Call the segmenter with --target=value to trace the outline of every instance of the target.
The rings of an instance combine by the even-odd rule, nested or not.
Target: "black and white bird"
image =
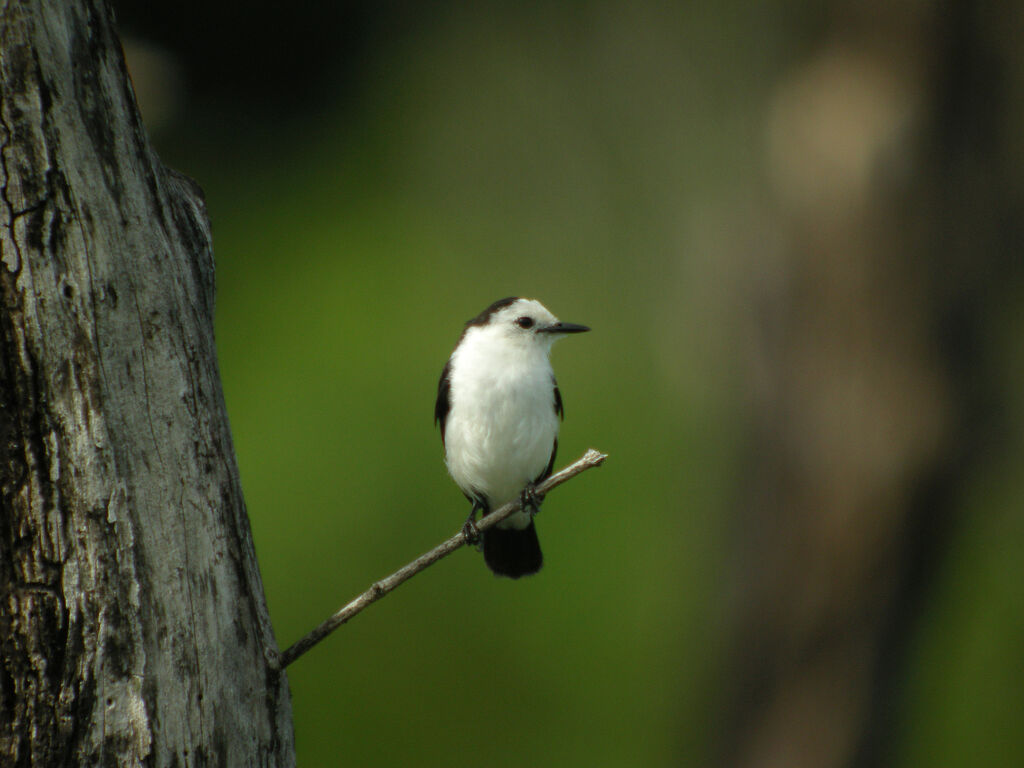
[[[512,297],[497,301],[468,322],[440,377],[434,420],[439,423],[449,473],[473,505],[465,529],[469,537],[476,537],[475,518],[477,511],[485,515],[521,495],[525,508],[482,534],[485,562],[495,574],[515,578],[538,572],[543,561],[533,517],[539,503],[532,488],[550,475],[555,460],[560,419],[563,415],[562,401],[549,359],[552,343],[566,335],[590,330],[586,326],[561,322],[538,301]]]

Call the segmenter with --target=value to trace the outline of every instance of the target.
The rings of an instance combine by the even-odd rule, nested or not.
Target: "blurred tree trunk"
[[[199,189],[159,163],[141,126],[106,0],[7,0],[0,5],[0,299],[0,581],[0,764],[14,766],[160,766],[183,765],[286,766],[294,762],[287,677],[280,670],[244,506],[220,384],[213,338],[214,273],[207,217]]]
[[[957,492],[993,433],[998,387],[989,345],[982,343],[999,321],[994,312],[1021,263],[1021,127],[1022,63],[1019,32],[1002,13],[984,15],[974,3],[898,4],[833,2],[814,50],[778,87],[768,123],[769,165],[775,192],[774,227],[783,240],[753,271],[764,278],[758,290],[755,427],[741,529],[739,603],[729,721],[722,751],[725,766],[829,767],[890,764],[906,650],[956,514]]]

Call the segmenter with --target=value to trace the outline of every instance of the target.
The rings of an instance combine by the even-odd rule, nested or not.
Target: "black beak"
[[[572,323],[558,322],[551,325],[543,327],[538,329],[539,332],[552,333],[578,333],[592,330],[589,327]]]

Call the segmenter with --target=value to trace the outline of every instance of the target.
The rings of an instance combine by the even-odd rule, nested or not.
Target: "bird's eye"
[[[530,317],[524,316],[518,318],[515,322],[518,326],[524,329],[530,329],[534,324],[534,320]]]

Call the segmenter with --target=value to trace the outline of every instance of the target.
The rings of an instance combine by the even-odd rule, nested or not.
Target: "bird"
[[[533,518],[542,500],[534,488],[551,474],[557,451],[559,427],[564,414],[562,398],[548,357],[554,342],[566,336],[591,330],[587,326],[560,321],[537,300],[510,296],[493,303],[467,323],[440,376],[434,417],[440,431],[448,473],[473,506],[462,530],[471,543],[481,540],[485,563],[495,575],[516,579],[539,571],[544,561]],[[476,531],[476,513],[486,514],[519,497],[524,508],[483,533]]]

